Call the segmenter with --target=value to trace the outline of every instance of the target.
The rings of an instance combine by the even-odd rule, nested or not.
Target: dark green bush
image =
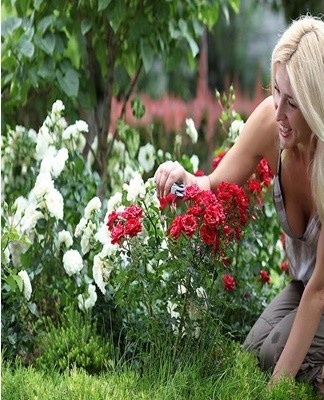
[[[89,373],[98,373],[112,365],[113,348],[110,339],[106,340],[105,335],[100,335],[97,331],[97,326],[94,322],[90,322],[90,318],[75,311],[69,310],[63,317],[60,325],[56,327],[49,321],[49,331],[40,339],[39,347],[40,355],[35,362],[38,368],[48,371],[56,370],[62,372],[76,367],[83,369]]]

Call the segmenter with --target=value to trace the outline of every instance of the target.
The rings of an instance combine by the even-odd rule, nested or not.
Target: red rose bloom
[[[124,232],[131,237],[133,237],[142,231],[142,226],[141,221],[137,218],[128,218],[124,227]]]
[[[263,282],[267,284],[271,283],[270,282],[270,277],[267,271],[265,270],[261,270],[259,274],[259,279]]]
[[[201,190],[199,189],[197,185],[188,185],[190,186],[186,186],[185,191],[185,200],[194,200],[199,195]]]
[[[196,219],[193,215],[187,214],[185,214],[182,218],[182,224],[184,233],[189,237],[192,237],[196,231],[198,225]]]
[[[220,203],[216,203],[216,204],[208,206],[205,211],[204,220],[209,226],[214,227],[215,227],[220,224],[225,220],[225,216],[222,205]]]
[[[288,272],[289,268],[288,260],[287,262],[286,260],[282,262],[280,267],[281,271],[286,272]]]
[[[259,194],[261,191],[261,185],[259,181],[255,179],[250,179],[248,182],[248,186],[251,193],[254,193]]]
[[[284,250],[285,250],[286,244],[286,236],[284,232],[281,233],[283,234],[281,234],[279,239],[281,242]]]
[[[234,278],[230,275],[228,274],[224,274],[222,278],[224,287],[224,291],[225,290],[229,292],[233,291],[235,289],[236,285]]]
[[[166,208],[168,204],[172,204],[176,197],[177,196],[171,193],[170,193],[165,197],[163,197],[159,198],[160,205],[160,209],[162,210]]]
[[[108,226],[109,230],[111,230],[115,222],[118,218],[118,212],[117,214],[116,210],[114,210],[108,215],[108,219],[106,225]]]
[[[212,164],[212,168],[215,169],[216,169],[219,164],[224,156],[225,156],[226,152],[226,151],[222,152],[218,155],[218,156],[213,159]]]
[[[180,236],[183,228],[182,219],[181,215],[177,215],[172,222],[170,227],[168,231],[168,233],[173,239],[177,240]]]
[[[207,244],[212,245],[215,241],[217,237],[217,233],[216,230],[205,224],[203,224],[200,229],[200,233],[203,241]]]
[[[205,174],[203,170],[199,169],[193,174],[196,176],[204,176]]]
[[[111,232],[111,243],[114,244],[119,244],[125,235],[124,227],[123,223],[119,222],[114,226],[112,227]]]
[[[126,207],[124,211],[121,213],[121,217],[126,218],[124,219],[135,218],[143,218],[143,211],[141,207],[137,205],[131,205],[127,207]]]

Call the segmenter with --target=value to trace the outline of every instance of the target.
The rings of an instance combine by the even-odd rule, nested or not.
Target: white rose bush
[[[158,199],[152,177],[156,164],[177,157],[188,170],[199,173],[199,157],[180,154],[182,141],[189,138],[193,144],[197,142],[198,133],[192,119],[187,119],[183,134],[175,134],[173,154],[157,149],[152,143],[141,143],[139,132],[123,123],[119,123],[119,139],[114,138],[114,144],[107,166],[111,186],[107,198],[101,199],[96,195],[100,179],[93,168],[97,145],[96,140],[88,142],[89,153],[83,156],[89,128],[83,120],[69,125],[63,115],[65,107],[61,101],[56,101],[38,132],[20,127],[8,130],[2,141],[3,206],[2,211],[2,257],[3,343],[7,350],[24,354],[33,351],[37,336],[42,333],[44,318],[49,317],[55,322],[66,307],[72,307],[95,318],[108,319],[113,335],[131,341],[154,343],[156,336],[170,331],[180,339],[186,335],[198,336],[203,323],[210,318],[221,321],[234,332],[239,324],[260,308],[271,291],[265,283],[269,283],[268,263],[283,257],[276,240],[271,244],[271,256],[264,255],[255,263],[257,242],[265,229],[263,195],[271,180],[271,172],[263,161],[245,189],[224,183],[217,192],[199,191],[197,187],[185,188],[184,200],[180,203],[172,195],[165,199]],[[232,125],[231,135],[238,134],[243,124],[240,120]],[[254,220],[253,232],[255,244],[247,234],[251,216]],[[213,163],[214,169],[221,160],[223,152],[218,154]],[[242,272],[244,264],[252,263],[252,258],[254,263],[248,272]],[[239,333],[243,334],[249,327],[239,327]],[[112,143],[112,135],[107,135],[108,144]]]

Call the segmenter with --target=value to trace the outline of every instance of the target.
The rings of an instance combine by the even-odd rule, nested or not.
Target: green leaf
[[[43,0],[34,0],[34,6],[36,10],[39,10],[43,2]]]
[[[199,50],[199,48],[195,40],[188,34],[186,38],[189,44],[193,57],[194,57],[198,54]]]
[[[38,24],[38,29],[42,35],[43,35],[49,26],[52,25],[55,17],[52,15],[51,15],[44,17]]]
[[[13,277],[18,287],[20,292],[22,292],[23,288],[23,282],[22,278],[18,275],[13,275]]]
[[[41,65],[39,69],[38,70],[38,75],[43,78],[45,79],[50,78],[54,78],[55,74],[54,69],[55,67],[55,63],[52,57],[47,57]]]
[[[9,276],[5,278],[5,282],[9,285],[11,291],[14,292],[15,292],[18,286],[16,281],[13,275],[9,275]],[[19,276],[17,277],[21,279]]]
[[[52,56],[54,51],[55,45],[55,35],[51,34],[46,34],[44,38],[41,39],[41,46],[44,51],[49,55]]]
[[[92,27],[92,23],[91,21],[87,19],[83,19],[81,22],[81,31],[82,35],[85,35]]]
[[[142,118],[145,113],[145,107],[143,103],[139,97],[135,97],[137,98],[132,99],[131,104],[132,112],[135,118],[139,119]]]
[[[63,75],[61,71],[56,71],[56,75],[59,85],[64,92],[70,97],[77,97],[79,89],[79,78],[77,73],[74,69],[70,67],[64,75]]]
[[[145,71],[146,72],[148,72],[151,68],[153,63],[154,57],[154,51],[152,47],[146,39],[141,39],[140,44],[141,52],[141,56],[142,58]]]
[[[28,58],[32,58],[34,54],[35,48],[34,44],[30,41],[24,36],[22,36],[18,44],[18,48],[19,48],[21,54]]]
[[[125,144],[129,153],[131,158],[135,158],[139,148],[140,144],[140,137],[139,132],[135,129],[132,128],[126,124],[121,120],[119,120],[117,124],[118,133],[121,138]]]
[[[125,9],[125,5],[124,1],[116,1],[113,6],[113,7],[108,9],[107,14],[107,16],[110,24],[115,33],[116,33],[119,28],[121,23],[125,17],[126,12]]]
[[[101,11],[107,8],[111,1],[112,0],[99,0],[98,3],[98,11]]]
[[[39,315],[36,303],[28,303],[28,308],[30,312],[34,315],[38,317]]]
[[[20,18],[14,17],[10,17],[8,18],[2,22],[1,27],[1,36],[3,37],[8,35],[12,33],[21,26],[22,22],[22,19]]]

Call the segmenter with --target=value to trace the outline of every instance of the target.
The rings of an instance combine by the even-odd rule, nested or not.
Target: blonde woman
[[[186,185],[196,184],[201,188],[214,190],[221,181],[243,184],[250,176],[262,158],[266,158],[272,170],[277,172],[274,182],[273,197],[279,219],[286,234],[286,244],[291,282],[268,306],[257,321],[246,339],[244,347],[256,353],[263,368],[272,371],[272,384],[284,376],[299,377],[315,384],[320,392],[324,390],[324,178],[324,23],[321,19],[307,15],[293,22],[279,40],[273,51],[271,68],[272,76],[272,94],[261,103],[251,115],[237,141],[216,169],[208,176],[196,177],[184,170],[178,162],[166,162],[157,169],[155,176],[158,194],[165,197],[174,182],[182,182]]]

